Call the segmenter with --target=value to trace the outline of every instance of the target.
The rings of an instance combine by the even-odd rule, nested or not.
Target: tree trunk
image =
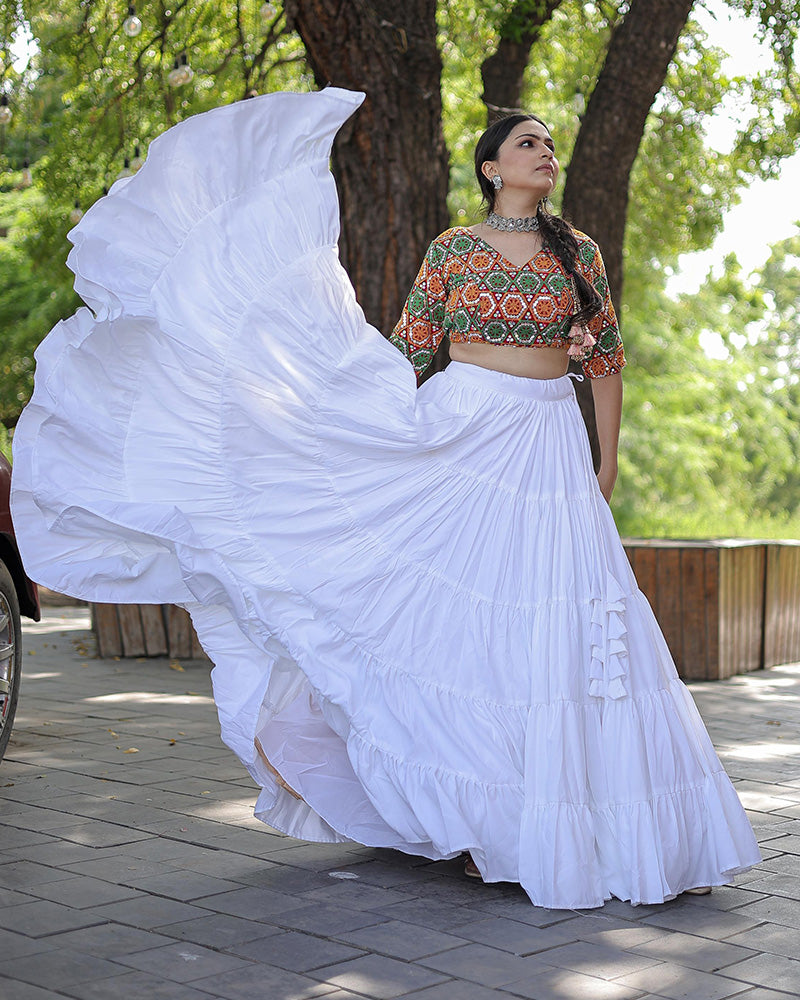
[[[447,197],[449,166],[442,128],[440,85],[442,63],[437,49],[436,0],[369,0],[286,0],[287,20],[300,33],[316,83],[366,91],[366,101],[335,142],[332,162],[339,190],[342,222],[341,256],[368,320],[386,335],[392,331],[430,241],[448,226]]]
[[[563,215],[595,239],[601,247],[614,303],[619,311],[621,307],[623,282],[623,252],[630,176],[644,132],[646,120],[656,96],[662,86],[680,36],[695,0],[632,0],[630,9],[613,34],[604,63],[586,109],[567,173],[563,202]],[[599,467],[600,457],[591,387],[585,381],[576,386],[576,393],[589,435],[595,467]]]
[[[621,304],[623,280],[623,250],[630,175],[643,136],[646,120],[655,98],[663,84],[680,36],[695,0],[632,0],[629,11],[614,32],[603,66],[585,112],[567,172],[563,201],[564,215],[599,243],[604,257],[613,299],[617,305]]]
[[[500,40],[496,51],[485,59],[480,67],[483,84],[483,100],[487,108],[487,123],[491,124],[498,118],[511,111],[519,109],[525,71],[529,61],[531,47],[554,12],[563,0],[517,0],[516,5],[500,25]]]

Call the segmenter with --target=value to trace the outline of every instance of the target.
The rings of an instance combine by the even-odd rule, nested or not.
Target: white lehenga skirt
[[[595,908],[613,895],[637,903],[658,903],[691,886],[720,883],[760,860],[753,832],[635,580],[595,476],[570,379],[529,380],[455,363],[418,390],[409,363],[365,321],[337,257],[338,205],[327,163],[332,136],[361,98],[332,88],[319,94],[261,97],[190,119],[155,140],[143,170],[94,206],[71,234],[76,287],[90,306],[56,327],[39,349],[35,392],[14,437],[13,513],[26,566],[33,577],[56,590],[103,602],[174,602],[187,606],[214,665],[212,677],[223,737],[262,787],[255,814],[275,828],[308,840],[346,840],[442,859],[469,849],[487,881],[518,880],[536,905]]]

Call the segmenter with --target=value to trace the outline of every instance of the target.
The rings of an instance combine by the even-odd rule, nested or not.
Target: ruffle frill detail
[[[618,699],[626,697],[629,693],[625,683],[628,667],[627,628],[625,623],[626,595],[616,577],[609,571],[606,577],[605,595],[592,601],[591,620],[591,660],[589,686],[589,696],[607,699]]]

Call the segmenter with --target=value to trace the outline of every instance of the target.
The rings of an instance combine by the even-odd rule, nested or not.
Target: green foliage
[[[800,2],[796,0],[726,0],[730,6],[757,20],[760,26],[761,37],[770,42],[776,52],[784,71],[787,83],[797,97],[797,72],[794,60],[794,54],[800,27]]]
[[[10,463],[12,460],[12,454],[11,441],[8,430],[4,425],[0,424],[0,452]]]
[[[0,223],[9,233],[0,243],[0,419],[12,427],[32,389],[33,351],[47,331],[79,306],[65,262],[73,208],[87,209],[115,180],[126,158],[133,159],[137,145],[143,158],[149,141],[177,120],[258,91],[310,88],[302,45],[286,27],[282,11],[272,4],[248,5],[246,15],[240,3],[179,0],[170,6],[156,0],[140,0],[136,7],[144,29],[133,39],[121,30],[128,4],[104,0],[76,3],[71,0],[31,0],[3,7],[5,39],[12,37],[14,17],[26,18],[39,49],[23,73],[5,66],[12,93],[13,121],[0,131],[0,164],[5,174],[0,198]],[[167,78],[181,52],[186,54],[195,75],[190,82],[173,88]],[[23,160],[31,162],[34,187],[20,190]]]
[[[40,208],[43,196],[31,188],[0,191],[0,223],[9,235],[0,240],[0,422],[12,427],[32,390],[34,365],[33,352],[46,331],[63,316],[73,311],[79,303],[68,277],[59,269],[52,278],[37,272],[25,246],[25,233],[36,210]]]
[[[644,536],[738,536],[789,537],[800,530],[800,483],[796,457],[800,450],[800,394],[795,323],[800,304],[800,236],[777,245],[755,282],[745,282],[734,256],[727,259],[721,277],[709,277],[696,295],[683,295],[673,302],[656,281],[628,313],[625,344],[632,372],[626,381],[625,418],[621,437],[619,486],[613,504],[622,533]]]
[[[476,141],[486,126],[486,109],[481,99],[482,89],[480,66],[488,48],[496,45],[498,36],[495,27],[497,10],[466,0],[449,0],[438,5],[439,40],[443,58],[442,91],[444,131],[451,162],[449,201],[450,214],[456,224],[471,225],[480,219],[480,194],[475,181],[473,154]]]
[[[304,56],[298,39],[287,31],[280,12],[263,18],[259,8],[248,4],[246,17],[239,2],[210,3],[179,0],[170,8],[152,0],[136,5],[144,29],[133,39],[121,30],[128,6],[107,0],[77,5],[71,0],[30,0],[25,10],[40,47],[35,63],[37,97],[43,90],[48,96],[49,121],[42,120],[48,146],[36,164],[37,184],[49,193],[38,223],[41,233],[32,252],[36,260],[53,261],[62,249],[63,220],[76,199],[84,210],[111,185],[122,167],[124,158],[134,159],[137,145],[143,157],[149,141],[179,119],[246,96],[249,92],[310,85],[310,78],[303,78]],[[190,82],[173,88],[168,76],[183,53],[195,74]]]

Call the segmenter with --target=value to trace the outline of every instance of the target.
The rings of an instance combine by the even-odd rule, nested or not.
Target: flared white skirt
[[[751,827],[630,569],[608,506],[600,494],[570,377],[534,381],[455,362],[417,391],[412,367],[364,318],[337,258],[337,197],[326,165],[332,136],[361,98],[331,88],[318,94],[261,97],[190,119],[156,139],[142,171],[94,206],[71,235],[76,286],[90,306],[56,327],[37,352],[36,390],[14,436],[13,513],[26,567],[34,578],[58,591],[107,602],[176,602],[188,608],[209,656],[223,737],[262,787],[255,814],[275,828],[309,840],[353,840],[439,859],[469,849],[487,881],[519,881],[535,905],[594,908],[613,895],[637,903],[658,903],[691,886],[721,883],[760,859]]]

